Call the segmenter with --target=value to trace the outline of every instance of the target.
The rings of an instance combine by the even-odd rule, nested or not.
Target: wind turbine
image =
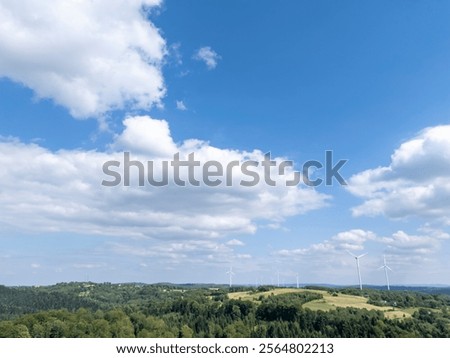
[[[225,273],[229,275],[229,286],[231,289],[232,285],[232,277],[235,273],[232,270],[232,266],[230,266],[230,270]]]
[[[384,254],[383,256],[383,260],[384,264],[378,269],[384,269],[385,273],[386,280],[387,286],[387,290],[390,290],[390,287],[388,274],[388,270],[392,271],[392,270],[386,263],[386,259]]]
[[[277,271],[277,287],[280,287],[280,273],[281,272]]]
[[[298,290],[299,286],[299,275],[297,272],[296,277],[296,287]]]
[[[359,259],[368,254],[366,253],[362,254],[358,256],[354,254],[347,250],[346,250],[351,256],[355,258],[357,267],[357,271],[358,275],[359,283],[360,290],[362,290],[362,283],[360,270]]]

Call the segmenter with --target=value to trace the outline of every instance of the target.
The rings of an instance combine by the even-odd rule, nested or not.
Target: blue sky
[[[11,285],[85,280],[119,282],[227,282],[226,272],[232,264],[235,283],[275,283],[277,270],[283,282],[294,282],[298,272],[301,283],[357,284],[355,264],[346,251],[369,254],[360,261],[364,283],[383,284],[382,259],[386,254],[393,284],[449,284],[450,166],[449,86],[450,80],[450,4],[440,1],[340,1],[215,1],[136,0],[132,1],[64,2],[37,7],[31,0],[23,7],[0,0],[0,140],[2,173],[0,177],[0,283]],[[260,160],[265,153],[295,162],[297,171],[306,160],[324,160],[326,150],[332,150],[335,160],[348,159],[341,172],[349,184],[311,188],[258,185],[254,188],[130,187],[104,188],[102,162],[121,158],[122,151],[130,151],[137,159],[158,161],[194,151],[204,160]]]

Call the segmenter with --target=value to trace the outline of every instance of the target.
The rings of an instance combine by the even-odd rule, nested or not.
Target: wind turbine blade
[[[391,271],[393,271],[390,267],[386,265],[385,267]]]
[[[346,250],[346,252],[354,258],[358,257],[357,256],[349,251],[350,250]]]
[[[356,257],[359,259],[367,255],[367,253],[363,253],[365,254],[362,254]]]
[[[236,274],[234,272],[230,270],[231,271],[227,271],[226,274],[232,275]]]

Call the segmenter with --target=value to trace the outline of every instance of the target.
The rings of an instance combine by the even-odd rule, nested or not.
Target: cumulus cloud
[[[276,254],[282,257],[289,257],[315,255],[335,255],[346,250],[360,251],[364,249],[364,242],[371,240],[375,240],[376,236],[373,232],[360,229],[354,229],[348,231],[340,232],[329,239],[319,243],[313,244],[305,248],[301,248],[289,250],[285,249],[277,251]]]
[[[336,248],[340,249],[356,251],[363,250],[364,248],[364,243],[369,240],[374,240],[377,236],[372,232],[358,229],[348,231],[339,233],[331,239],[334,244],[335,244]]]
[[[165,92],[161,67],[166,51],[165,41],[155,26],[146,17],[146,11],[160,4],[160,0],[132,0],[128,1],[114,0],[69,0],[53,2],[41,2],[27,0],[19,2],[0,0],[0,77],[6,77],[33,90],[37,97],[52,99],[56,104],[66,107],[74,117],[80,118],[100,116],[106,112],[127,107],[146,109],[159,104]]]
[[[215,239],[238,233],[254,233],[260,224],[271,222],[281,222],[287,217],[323,207],[328,197],[311,188],[278,186],[272,187],[262,184],[252,187],[243,187],[238,185],[213,187],[175,186],[171,177],[169,185],[162,187],[147,185],[140,187],[136,180],[126,187],[122,185],[111,187],[101,186],[102,180],[109,179],[102,170],[103,163],[112,160],[122,163],[123,170],[124,151],[129,151],[133,160],[158,163],[164,158],[171,159],[174,153],[180,153],[180,158],[185,160],[192,151],[202,163],[212,159],[225,165],[234,160],[241,162],[247,159],[262,161],[265,155],[260,151],[247,152],[213,147],[209,143],[193,139],[177,143],[172,140],[167,121],[138,116],[125,119],[123,132],[117,135],[109,150],[104,152],[97,151],[67,150],[51,151],[37,144],[27,144],[14,139],[1,139],[0,144],[0,165],[3,169],[0,173],[0,221],[2,230],[14,230],[22,232],[71,232],[92,235],[109,235],[118,237],[169,240]],[[238,184],[243,175],[237,172],[233,183]],[[196,177],[201,178],[201,171],[196,171]]]
[[[177,152],[177,148],[170,134],[170,130],[167,121],[161,120],[151,120],[146,116],[136,116],[125,119],[123,123],[125,127],[124,131],[119,135],[116,136],[115,141],[112,146],[114,149],[131,151],[134,153],[144,154],[152,158],[169,157]]]
[[[430,235],[410,235],[401,230],[396,232],[390,237],[385,237],[380,239],[380,242],[386,244],[388,251],[394,253],[412,254],[410,255],[416,254],[421,255],[434,253],[440,247],[441,239],[446,236],[438,235],[437,237]]]
[[[450,125],[443,125],[424,129],[414,138],[403,143],[392,155],[390,165],[367,170],[352,176],[349,181],[348,190],[353,194],[364,199],[362,204],[352,209],[355,216],[365,215],[369,216],[384,215],[391,218],[398,218],[417,217],[442,221],[445,225],[450,225]]]
[[[196,60],[204,62],[209,70],[216,68],[218,61],[221,58],[211,47],[207,46],[199,49],[195,52],[193,58]]]

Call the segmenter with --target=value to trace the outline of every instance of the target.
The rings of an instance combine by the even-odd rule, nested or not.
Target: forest
[[[57,338],[64,337],[109,337],[113,338],[146,337],[172,337],[176,338],[201,337],[257,337],[266,338],[325,337],[329,338],[350,337],[450,337],[450,295],[443,293],[430,293],[406,290],[389,291],[377,289],[369,289],[309,287],[285,290],[267,286],[257,288],[198,285],[145,284],[133,283],[124,284],[73,282],[41,287],[10,287],[0,286],[0,337],[36,338],[41,337]],[[363,302],[359,305],[338,306],[348,302]],[[401,315],[388,316],[392,310]],[[329,302],[342,302],[335,306]]]

